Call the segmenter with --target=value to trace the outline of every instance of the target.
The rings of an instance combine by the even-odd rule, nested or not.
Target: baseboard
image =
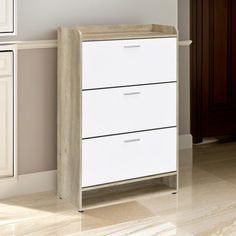
[[[179,138],[179,148],[180,150],[185,149],[191,149],[192,147],[192,142],[193,144],[192,140],[192,136],[191,134],[187,134],[185,135],[180,135]]]
[[[39,192],[56,191],[56,170],[51,171],[41,172],[36,173],[23,175],[19,175],[17,179],[7,179],[6,181],[2,180],[1,179],[0,186],[0,199],[9,198],[9,197],[25,195]]]

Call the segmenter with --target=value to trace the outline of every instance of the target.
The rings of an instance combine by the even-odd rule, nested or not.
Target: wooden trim
[[[76,31],[81,32],[82,37],[82,41],[91,41],[106,40],[129,39],[135,39],[152,38],[173,37],[177,37],[177,32],[176,28],[172,26],[153,24],[140,25],[132,24],[128,24],[126,25],[94,25],[74,27],[70,28]]]
[[[191,23],[190,21],[191,27],[190,33],[192,38],[193,42],[191,49],[191,54],[190,58],[191,61],[190,66],[191,70],[190,79],[190,83],[191,105],[191,133],[193,137],[193,143],[197,143],[202,142],[202,73],[201,75],[202,67],[202,32],[203,28],[202,23],[202,10],[203,0],[191,0],[190,5]]]
[[[0,45],[9,45],[16,44],[18,50],[27,50],[40,49],[44,49],[57,48],[57,44],[58,44],[57,40],[35,40],[33,41],[14,41],[4,42],[0,42]],[[181,40],[183,41],[179,41],[179,46],[182,47],[188,47],[192,44],[192,40]]]
[[[20,50],[25,50],[38,49],[42,49],[57,48],[57,40],[35,40],[31,41],[4,41],[0,42],[0,45],[17,45],[17,49]]]
[[[38,49],[42,49],[57,48],[57,40],[37,40],[33,41],[23,41],[17,42],[17,46],[18,50],[25,50]]]
[[[233,69],[232,63],[233,65],[232,58],[233,57],[232,50],[233,45],[232,38],[232,32],[233,28],[232,19],[231,21],[233,13],[232,10],[232,0],[228,0],[228,10],[227,8],[228,14],[228,26],[227,30],[228,34],[228,39],[227,46],[228,44],[227,53],[227,62],[228,66],[227,70],[228,76],[227,74],[228,80],[228,90],[230,94],[229,93],[228,99],[232,101],[233,97],[233,90],[230,89],[232,82],[231,82],[233,77],[232,76],[232,67]]]

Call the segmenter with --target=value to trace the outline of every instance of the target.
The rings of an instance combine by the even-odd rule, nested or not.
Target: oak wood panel
[[[62,29],[58,34],[59,45],[58,46],[58,158],[57,162],[58,168],[58,183],[57,188],[58,196],[62,198],[67,199],[80,209],[82,208],[81,184],[81,180],[80,176],[81,172],[81,160],[80,156],[81,150],[81,83],[81,37],[80,32],[66,29]],[[79,69],[72,69],[77,68]]]
[[[149,38],[154,38],[171,37],[175,37],[177,36],[177,32],[175,28],[171,26],[160,25],[156,24],[138,25],[133,24],[130,24],[126,25],[95,25],[75,27],[73,29],[81,32],[83,42],[84,41],[110,40],[117,39],[128,39]]]

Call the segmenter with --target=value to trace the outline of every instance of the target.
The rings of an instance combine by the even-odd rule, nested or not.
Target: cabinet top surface
[[[177,30],[172,26],[161,25],[155,24],[150,24],[148,25],[109,25],[105,26],[101,25],[102,26],[96,25],[98,26],[83,26],[68,28],[60,28],[59,31],[69,31],[78,32],[81,36],[82,41],[90,41],[107,40],[126,39],[130,39],[153,38],[160,38],[173,37],[177,37]]]

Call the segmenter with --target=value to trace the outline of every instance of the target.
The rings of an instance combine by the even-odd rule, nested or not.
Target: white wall
[[[93,24],[122,24],[133,23],[137,24],[142,23],[155,23],[177,25],[177,0],[18,0],[18,36],[14,39],[24,40],[28,40],[51,39],[56,37],[56,29],[60,26],[82,25]]]

